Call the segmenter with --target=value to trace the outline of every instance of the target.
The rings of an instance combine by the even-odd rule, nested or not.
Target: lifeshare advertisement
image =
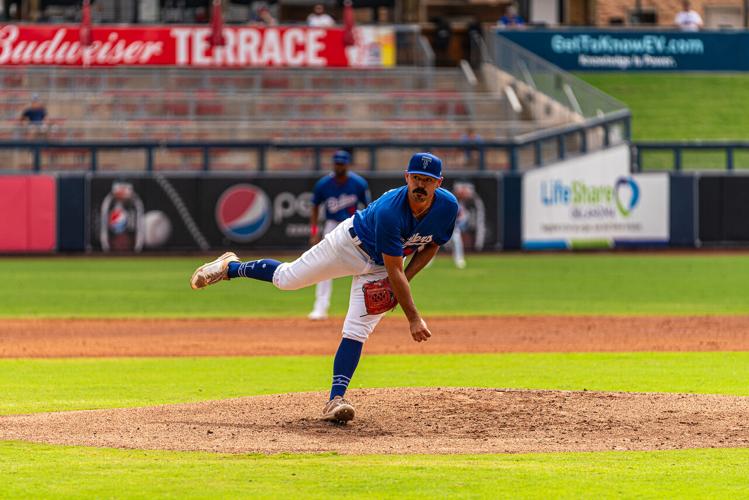
[[[629,148],[626,144],[525,172],[522,183],[522,240],[524,249],[564,249],[666,244],[669,239],[669,178],[667,173],[630,174]]]

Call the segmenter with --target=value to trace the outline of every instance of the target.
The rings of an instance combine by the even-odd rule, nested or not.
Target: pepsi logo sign
[[[237,242],[250,242],[260,237],[265,233],[271,222],[271,203],[264,191],[250,184],[240,184],[231,187],[222,193],[217,203],[215,213],[217,224],[222,233],[230,239]]]
[[[127,228],[128,218],[128,214],[119,203],[114,209],[110,212],[108,220],[109,229],[112,233],[116,234],[120,234],[124,232]]]

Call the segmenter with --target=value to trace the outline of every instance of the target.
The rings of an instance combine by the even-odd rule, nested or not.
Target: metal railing
[[[509,137],[555,126],[559,122],[524,122],[495,120],[388,120],[368,121],[333,119],[292,120],[247,122],[202,120],[198,121],[177,120],[173,121],[153,120],[109,121],[51,120],[41,129],[21,124],[17,121],[0,122],[0,140],[11,141],[35,140],[52,142],[121,141],[212,141],[273,140],[277,141],[316,140],[329,141],[333,138],[343,141],[369,140],[374,141],[403,140],[460,140],[469,126],[485,140],[503,140]]]
[[[692,141],[637,141],[632,143],[632,170],[640,172],[650,170],[672,170],[678,172],[684,170],[706,170],[723,169],[732,171],[740,167],[737,157],[743,160],[744,167],[749,167],[749,141],[712,140],[708,141],[696,140]],[[644,159],[652,153],[657,157],[651,159],[649,163]]]
[[[487,44],[491,59],[498,68],[534,89],[550,97],[561,104],[586,118],[599,117],[612,112],[617,112],[627,108],[624,104],[607,94],[522,47],[501,36],[501,31],[496,31],[488,35],[493,37],[493,43]]]
[[[4,67],[0,76],[0,91],[17,91],[50,93],[65,92],[88,93],[122,90],[185,91],[200,90],[232,94],[263,93],[274,91],[316,91],[345,92],[429,90],[469,90],[461,73],[457,68],[410,67],[354,69],[330,68],[319,70],[305,68],[249,68],[235,71],[197,68],[140,68],[134,67],[90,68],[42,67],[27,66],[23,67]],[[430,55],[423,56],[428,60]]]
[[[475,118],[474,110],[492,110],[497,120],[514,116],[507,103],[490,96],[443,92],[424,95],[405,93],[381,92],[370,94],[350,94],[345,97],[336,94],[314,93],[292,96],[265,94],[252,98],[241,96],[186,95],[182,93],[103,95],[92,95],[75,99],[50,99],[48,106],[49,116],[63,116],[70,120],[109,121],[150,120],[231,121],[246,122],[336,118],[344,120],[430,119],[450,120]],[[28,101],[16,98],[9,98],[0,105],[0,119],[15,119]]]
[[[322,155],[340,148],[367,152],[369,171],[403,168],[409,155],[418,150],[429,150],[449,158],[447,165],[453,165],[456,170],[499,170],[520,171],[590,151],[592,140],[600,140],[600,147],[621,143],[628,134],[629,124],[629,113],[625,111],[607,117],[590,120],[585,123],[532,132],[504,140],[479,140],[441,141],[435,140],[401,141],[216,141],[210,142],[188,141],[98,141],[72,142],[30,141],[0,141],[0,166],[3,160],[2,154],[24,152],[31,155],[27,170],[42,172],[56,169],[48,158],[56,154],[69,152],[77,154],[78,160],[68,169],[96,171],[100,169],[100,156],[109,150],[141,155],[141,169],[132,168],[137,161],[130,154],[126,162],[129,167],[124,169],[108,166],[107,170],[128,171],[139,170],[150,171],[175,169],[173,165],[163,168],[157,164],[156,157],[165,153],[187,154],[188,158],[182,158],[189,169],[207,171],[226,169],[217,165],[217,157],[234,155],[231,169],[249,171],[289,170],[283,158],[270,161],[268,156],[300,151],[304,154],[296,160],[309,168],[321,170],[325,162]]]

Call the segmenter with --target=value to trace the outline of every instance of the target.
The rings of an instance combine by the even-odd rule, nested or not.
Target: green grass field
[[[178,452],[132,451],[0,442],[0,498],[92,497],[377,497],[586,497],[741,496],[748,489],[749,449],[686,450],[669,452],[618,452],[459,456],[230,455]],[[456,314],[748,314],[745,289],[749,276],[749,255],[549,254],[471,257],[467,271],[456,271],[444,257],[414,282],[416,301],[429,316]],[[316,356],[289,357],[53,359],[0,359],[0,414],[150,405],[295,391],[320,391],[328,388],[331,358]],[[186,281],[199,258],[87,259],[3,258],[0,262],[4,283],[0,291],[2,317],[147,317],[304,315],[311,303],[311,291],[277,292],[267,285],[249,282],[224,283],[200,292],[190,291]],[[602,353],[364,356],[355,380],[355,387],[392,387],[407,379],[410,386],[464,386],[551,389],[713,393],[749,396],[749,353]],[[334,312],[341,315],[349,287],[343,281],[336,288]]]
[[[632,112],[632,135],[634,140],[732,139],[744,141],[749,125],[749,116],[738,103],[749,101],[749,74],[684,73],[576,73],[585,81],[625,103]]]
[[[742,106],[736,104],[746,102],[749,97],[749,75],[743,74],[687,73],[580,73],[576,75],[589,83],[625,103],[632,111],[632,139],[637,141],[720,140],[746,140],[749,123],[749,117]],[[725,169],[725,156],[722,152],[710,151],[684,151],[683,156],[683,166],[684,170],[703,169]],[[644,155],[643,164],[645,170],[667,168],[672,164],[672,155],[668,152],[649,152]],[[736,150],[734,160],[736,168],[749,168],[749,150]]]
[[[749,255],[726,255],[710,257],[703,255],[613,254],[586,254],[474,256],[466,270],[456,270],[448,258],[440,258],[429,270],[418,275],[412,285],[421,311],[429,315],[514,314],[749,314],[749,303],[746,299],[746,284],[749,280]],[[190,290],[188,281],[193,269],[203,261],[199,258],[104,258],[82,259],[36,258],[8,258],[0,260],[0,275],[4,276],[4,285],[0,290],[0,317],[176,317],[304,316],[312,305],[313,288],[292,293],[279,291],[265,283],[239,280],[198,291]],[[332,311],[333,315],[345,315],[350,285],[349,278],[335,282]]]
[[[244,396],[291,392],[322,391],[329,389],[331,356],[278,357],[130,358],[117,359],[0,360],[0,384],[3,388],[3,397],[0,401],[0,415],[49,411],[127,407],[221,399]],[[356,374],[356,387],[441,386],[613,391],[706,393],[749,396],[749,352],[719,353],[542,353],[423,355],[387,355],[365,356]]]
[[[689,450],[642,453],[627,452],[505,455],[402,456],[275,455],[271,456],[116,450],[37,445],[22,443],[0,443],[0,480],[0,495],[4,498],[28,498],[31,491],[35,497],[232,498],[500,498],[621,498],[706,497],[715,498],[742,497],[749,486],[746,471],[749,466],[749,450]]]

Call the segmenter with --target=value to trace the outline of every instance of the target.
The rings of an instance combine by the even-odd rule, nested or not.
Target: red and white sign
[[[365,62],[349,60],[344,42],[344,28],[314,28],[298,26],[262,27],[223,27],[224,46],[212,47],[210,26],[109,27],[101,26],[91,28],[91,44],[87,47],[81,46],[80,25],[40,25],[8,24],[0,26],[0,65],[56,65],[77,66],[86,64],[91,66],[142,65],[197,67],[334,67],[388,65],[387,61],[376,64],[369,60]]]

